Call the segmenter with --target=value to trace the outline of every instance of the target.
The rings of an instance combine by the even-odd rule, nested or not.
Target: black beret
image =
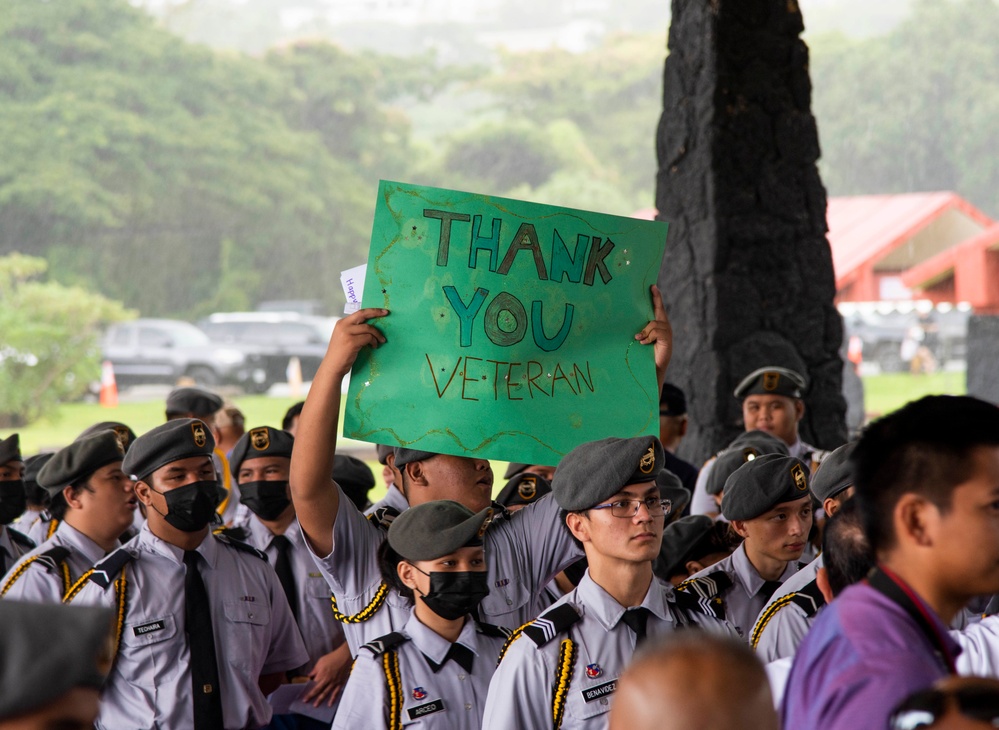
[[[195,456],[212,456],[215,446],[215,441],[211,431],[205,423],[199,419],[186,418],[170,421],[155,428],[137,438],[125,456],[122,470],[137,479],[144,479],[158,469],[172,462]]]
[[[520,472],[508,481],[497,497],[495,501],[506,507],[531,504],[552,491],[551,483],[539,475],[529,472]]]
[[[336,454],[334,458],[332,477],[352,502],[360,508],[367,503],[367,494],[376,482],[373,472],[364,461],[348,455]]]
[[[15,433],[0,442],[0,466],[11,461],[22,461],[22,458],[19,446],[19,434]]]
[[[168,415],[189,413],[199,416],[207,416],[213,414],[222,408],[224,399],[212,392],[198,387],[183,387],[173,390],[168,394],[166,402],[166,411]]]
[[[387,533],[387,540],[393,550],[407,560],[433,560],[454,552],[463,547],[481,545],[484,533],[491,519],[493,510],[489,506],[476,514],[460,503],[448,500],[441,500],[424,503],[410,508],[394,519]]]
[[[54,457],[55,453],[51,452],[32,456],[25,460],[25,466],[24,479],[26,487],[32,484],[37,485],[38,474],[47,462]]]
[[[425,460],[437,455],[437,452],[415,450],[401,447],[394,447],[395,459],[395,468],[400,469],[408,463]]]
[[[527,469],[530,464],[524,463],[510,462],[503,476],[504,479],[510,479]]]
[[[801,398],[807,386],[807,382],[804,376],[792,370],[777,366],[768,366],[756,370],[749,374],[739,383],[734,392],[735,397],[742,399],[750,395],[760,394],[785,396],[793,398]]]
[[[685,395],[683,391],[674,385],[668,383],[664,383],[660,399],[659,414],[667,416],[681,416],[687,414],[687,407]]]
[[[776,454],[766,454],[746,463],[740,467],[730,476],[725,484],[721,510],[724,517],[729,521],[754,519],[783,503],[811,496],[808,490],[809,468],[800,459]]]
[[[687,505],[690,501],[692,492],[683,486],[679,477],[670,470],[663,468],[659,473],[656,479],[657,486],[659,487],[661,499],[669,499],[672,505],[669,514],[674,515],[679,514]]]
[[[679,571],[678,569],[686,563],[691,550],[699,541],[713,529],[715,522],[709,517],[705,515],[692,515],[682,518],[666,526],[663,532],[662,544],[657,564],[657,573],[666,580]]]
[[[127,425],[116,421],[105,421],[93,425],[88,428],[79,435],[76,440],[78,440],[106,430],[113,430],[118,436],[126,453],[131,445],[137,437],[134,431]]]
[[[394,453],[394,447],[382,444],[376,444],[376,449],[378,461],[381,465],[386,465],[388,455]]]
[[[854,484],[853,468],[850,459],[857,442],[849,442],[831,452],[822,462],[811,481],[811,489],[814,496],[821,502],[828,498],[833,497]]]
[[[117,434],[111,430],[107,430],[73,442],[56,453],[43,467],[38,474],[37,483],[51,495],[58,494],[68,485],[82,481],[102,467],[115,462],[121,462],[124,458],[125,452]]]
[[[628,438],[609,438],[582,444],[565,455],[560,462],[552,483],[554,497],[561,508],[570,512],[588,509],[616,494],[626,485],[639,482],[654,481],[664,466],[664,451],[658,439],[650,435]]]
[[[0,720],[47,707],[75,687],[101,688],[111,665],[113,646],[113,613],[110,609],[90,606],[51,604],[5,600],[0,603]]]
[[[239,468],[244,461],[256,458],[273,456],[291,458],[294,441],[294,437],[286,431],[264,426],[249,430],[240,437],[229,456],[230,472],[234,477],[238,476]]]

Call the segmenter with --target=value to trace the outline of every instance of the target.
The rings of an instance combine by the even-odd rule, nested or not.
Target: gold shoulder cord
[[[62,574],[64,595],[68,592],[72,584],[72,580],[68,564],[68,562],[64,561],[60,564]]]
[[[386,583],[382,582],[371,602],[355,615],[346,615],[339,611],[335,596],[331,596],[331,606],[334,617],[340,622],[351,624],[362,623],[370,619],[381,607],[385,601],[389,589]]]
[[[115,581],[116,600],[117,606],[115,639],[113,656],[117,657],[119,648],[123,633],[125,619],[127,611],[127,598],[126,571],[127,567],[123,565],[119,578]]]
[[[21,564],[10,576],[0,589],[0,597],[6,594],[19,578],[23,576],[29,566],[41,556],[37,555],[24,560]]]
[[[756,649],[761,636],[767,625],[776,614],[780,610],[792,601],[795,594],[791,593],[784,596],[775,601],[759,618],[752,632],[750,642],[752,649]]]
[[[387,651],[382,656],[383,667],[386,680],[388,721],[387,726],[388,730],[401,730],[402,694],[401,687],[402,687],[398,656],[395,651]]]
[[[49,524],[46,536],[46,540],[52,537],[56,531],[59,525],[59,520],[51,519]]]
[[[514,630],[506,640],[500,650],[497,661],[497,667],[501,663],[511,645],[521,636],[524,629],[532,624],[533,620],[526,623]]]
[[[92,568],[83,573],[79,579],[67,590],[63,598],[63,603],[70,603],[84,586],[95,570]]]
[[[553,730],[557,730],[561,727],[566,701],[568,697],[568,690],[573,677],[575,653],[574,642],[570,639],[566,639],[561,642],[556,673],[552,707],[553,711]]]

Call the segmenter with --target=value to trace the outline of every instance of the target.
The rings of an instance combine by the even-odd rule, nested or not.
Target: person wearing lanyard
[[[878,563],[865,581],[847,588],[821,613],[796,653],[781,710],[784,728],[838,730],[887,727],[893,708],[907,696],[954,672],[959,647],[945,627],[974,596],[999,592],[999,408],[968,396],[926,396],[877,421],[864,432],[853,454],[855,495],[864,530]]]

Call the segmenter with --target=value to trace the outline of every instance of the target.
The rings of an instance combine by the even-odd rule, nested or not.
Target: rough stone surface
[[[826,194],[815,165],[820,153],[817,126],[810,110],[811,87],[808,72],[808,50],[799,36],[804,27],[795,0],[673,0],[668,55],[664,70],[664,109],[658,129],[657,209],[670,226],[660,281],[675,331],[675,350],[668,378],[686,391],[692,426],[680,452],[697,463],[730,441],[742,428],[740,403],[731,395],[736,384],[751,370],[771,363],[806,371],[810,381],[801,437],[818,446],[831,449],[845,441],[845,402],[842,396],[842,321],[833,304],[835,289],[831,254],[826,237]]]
[[[967,394],[995,403],[999,406],[999,347],[999,317],[993,316],[976,315],[969,318],[967,334]]]

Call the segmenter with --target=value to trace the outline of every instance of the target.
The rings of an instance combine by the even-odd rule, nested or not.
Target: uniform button
[[[471,710],[472,709],[472,705],[470,703],[466,703],[465,705],[465,709],[467,710]]]
[[[251,613],[248,613],[248,618],[252,619],[255,616]]]
[[[605,706],[608,704],[608,700],[605,698],[604,698],[600,700],[600,704]]]
[[[507,605],[512,605],[512,601],[511,599],[507,599],[506,602]]]
[[[458,676],[459,680],[465,681],[464,680],[466,679],[466,675],[464,674],[459,674]]]

